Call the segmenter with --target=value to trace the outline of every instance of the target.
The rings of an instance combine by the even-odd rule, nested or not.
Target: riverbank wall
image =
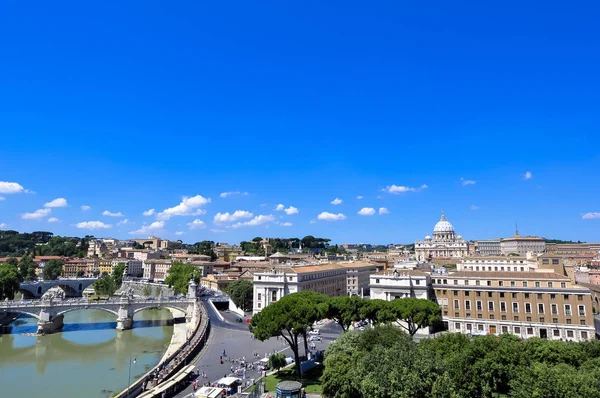
[[[167,285],[162,284],[145,282],[135,281],[123,281],[122,285],[116,292],[117,295],[123,293],[127,293],[131,287],[133,291],[134,296],[145,297],[170,297],[176,295],[174,290]]]
[[[116,398],[135,397],[161,397],[163,387],[167,387],[170,379],[176,375],[205,347],[210,331],[210,321],[207,310],[202,302],[198,302],[198,313],[196,319],[196,325],[191,334],[190,338],[186,340],[184,344],[172,354],[166,358],[164,357],[158,365],[142,376],[130,386],[115,396]],[[152,379],[156,375],[160,375],[159,383],[155,387],[144,390],[144,386],[147,386],[147,381]]]

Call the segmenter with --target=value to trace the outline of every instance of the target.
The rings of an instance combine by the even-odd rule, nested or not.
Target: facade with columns
[[[429,259],[438,257],[449,258],[460,258],[468,255],[468,242],[459,235],[456,235],[453,226],[446,218],[443,211],[440,220],[434,227],[433,238],[427,234],[424,240],[415,241],[415,255],[418,261],[424,261]]]
[[[254,304],[253,313],[257,313],[270,304],[277,301],[286,295],[303,291],[311,291],[320,293],[330,296],[337,296],[355,294],[369,289],[369,279],[364,277],[366,272],[376,272],[376,264],[361,262],[349,262],[347,263],[331,263],[315,265],[297,266],[274,266],[268,271],[254,273],[253,281],[254,293]]]

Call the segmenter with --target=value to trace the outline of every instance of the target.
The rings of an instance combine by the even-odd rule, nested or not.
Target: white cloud
[[[64,198],[57,198],[53,200],[44,204],[44,207],[51,208],[67,207],[68,205],[67,200]]]
[[[28,192],[23,186],[15,182],[12,182],[0,181],[0,193],[5,194],[10,194]]]
[[[117,226],[122,225],[134,224],[135,223],[127,219],[125,219],[123,220],[118,222],[117,225]]]
[[[316,224],[317,221],[315,219],[311,219],[309,222],[309,224]]]
[[[363,196],[357,196],[356,200],[357,199],[359,200],[363,199]]]
[[[393,194],[397,194],[409,192],[418,192],[424,189],[426,189],[429,187],[425,184],[424,184],[417,188],[413,187],[401,186],[394,185],[388,186],[384,189],[381,191],[387,192]]]
[[[345,215],[341,213],[335,214],[327,212],[321,212],[317,217],[319,220],[332,221],[344,220],[346,217]]]
[[[5,198],[1,196],[0,197],[0,201],[6,200],[5,199]]]
[[[376,210],[373,208],[368,207],[364,207],[359,211],[358,212],[359,215],[364,216],[371,216],[375,214]]]
[[[475,180],[466,180],[463,178],[459,179],[461,180],[462,186],[473,185],[477,184]]]
[[[227,191],[229,192],[224,192],[220,194],[221,199],[222,198],[226,198],[230,196],[237,195],[248,196],[249,194],[248,192],[232,191]]]
[[[7,228],[8,226],[8,224],[4,223],[0,223],[0,228]]]
[[[216,224],[234,222],[240,219],[253,217],[253,213],[247,211],[241,210],[236,210],[232,215],[228,212],[224,213],[217,213],[214,217],[213,222]]]
[[[384,207],[380,207],[379,210],[379,215],[389,214],[389,210],[388,209]]]
[[[523,177],[524,180],[528,180],[533,178],[532,173],[530,171],[526,171]]]
[[[283,222],[285,223],[281,223],[280,226],[289,227],[293,225],[292,223],[288,222]]]
[[[175,234],[177,236],[181,236],[185,234],[185,232],[181,231],[176,231]]]
[[[136,235],[140,235],[147,234],[160,230],[164,227],[164,221],[156,221],[148,225],[144,225],[138,230],[129,232],[129,234]]]
[[[330,202],[330,203],[334,205],[338,205],[342,203],[344,201],[338,198],[335,198],[334,200]]]
[[[160,219],[167,220],[174,216],[192,216],[201,215],[207,212],[199,207],[201,207],[211,202],[211,198],[205,198],[200,195],[197,195],[193,197],[183,197],[182,202],[178,205],[174,207],[165,209],[156,216]]]
[[[51,223],[58,222],[61,220],[55,217],[52,217],[47,220],[47,221]]]
[[[118,217],[123,217],[124,215],[120,212],[113,213],[107,210],[105,210],[102,214],[103,216]]]
[[[76,225],[77,228],[84,229],[88,229],[92,230],[97,229],[107,229],[113,227],[109,224],[106,224],[100,221],[89,221],[85,222],[81,222],[77,224]]]
[[[155,209],[153,208],[143,212],[143,215],[146,216],[151,216],[155,214]]]
[[[582,219],[600,219],[600,212],[589,212],[582,215]]]
[[[206,227],[206,225],[203,221],[199,219],[196,219],[191,222],[187,223],[189,229],[202,229]]]
[[[470,208],[471,210],[475,211],[479,209],[479,206],[473,205],[471,205]]]
[[[226,230],[218,229],[210,229],[211,232],[216,233],[222,233],[226,232]]]
[[[234,228],[249,226],[258,226],[266,223],[275,221],[275,217],[272,215],[258,215],[251,220],[246,222],[239,222],[231,226]]]
[[[284,210],[287,215],[299,214],[298,213],[298,209],[292,206],[290,206],[290,207]]]
[[[91,209],[91,206],[86,205],[82,205],[81,207],[80,205],[80,209],[83,211],[87,211]]]
[[[275,208],[274,210],[279,211],[283,211],[285,208],[286,207],[282,204],[278,204]]]
[[[51,213],[51,209],[47,208],[43,209],[39,209],[32,213],[24,213],[21,218],[24,219],[39,219],[43,218],[47,216]]]

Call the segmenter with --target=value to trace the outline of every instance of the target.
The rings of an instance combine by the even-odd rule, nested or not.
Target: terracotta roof
[[[338,264],[341,266],[346,268],[350,268],[369,267],[375,267],[380,266],[380,265],[370,262],[362,262],[358,261],[360,262],[340,263]]]
[[[527,256],[473,256],[469,257],[464,257],[463,260],[501,260],[512,261],[510,260],[517,261],[523,261],[527,260]],[[533,262],[536,259],[532,259]]]
[[[443,275],[444,278],[450,277],[457,278],[471,278],[494,279],[511,279],[520,280],[524,279],[529,280],[541,280],[548,279],[569,281],[568,277],[556,273],[546,272],[532,272],[488,271],[458,271],[456,272],[452,272],[447,275]]]
[[[340,269],[343,268],[338,264],[324,264],[320,265],[315,265],[299,266],[295,266],[291,267],[291,270],[297,273],[304,273],[324,271]]]

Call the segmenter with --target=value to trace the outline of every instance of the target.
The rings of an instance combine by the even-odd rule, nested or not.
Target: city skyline
[[[122,238],[154,235],[191,242],[206,240],[236,242],[258,236],[322,236],[338,243],[410,243],[429,235],[443,210],[459,234],[468,240],[513,236],[517,222],[520,234],[567,240],[600,242],[598,99],[600,56],[591,50],[600,37],[593,12],[571,14],[558,5],[439,5],[434,8],[413,4],[345,2],[344,9],[324,4],[202,4],[185,2],[175,6],[122,4],[111,6],[39,4],[35,11],[21,3],[5,5],[6,21],[0,27],[6,41],[0,76],[4,94],[0,99],[0,228],[22,231],[46,230],[69,237],[90,234]]]

